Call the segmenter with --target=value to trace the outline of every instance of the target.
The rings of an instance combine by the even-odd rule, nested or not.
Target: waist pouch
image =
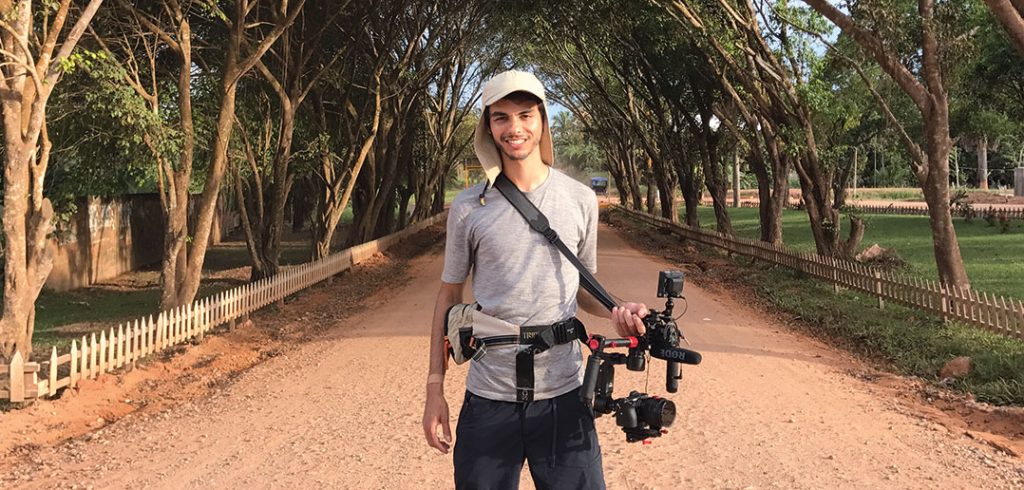
[[[588,338],[583,324],[574,317],[550,325],[534,326],[519,326],[483,313],[478,303],[457,304],[449,308],[446,317],[446,347],[449,354],[456,364],[461,364],[471,359],[478,360],[484,356],[488,348],[503,345],[517,346],[520,354],[524,353],[535,354],[546,350],[553,346],[577,340],[584,341]]]

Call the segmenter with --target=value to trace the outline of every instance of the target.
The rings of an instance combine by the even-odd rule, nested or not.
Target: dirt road
[[[157,414],[125,418],[81,439],[35,451],[27,464],[4,472],[19,474],[20,481],[0,481],[0,486],[19,488],[281,488],[432,489],[451,488],[451,458],[434,452],[424,443],[420,424],[426,363],[426,331],[442,263],[439,246],[411,263],[409,283],[375,297],[375,307],[334,325],[321,340],[306,343],[257,365],[209,398],[189,402]],[[650,445],[627,444],[609,416],[598,420],[608,488],[1010,488],[1022,486],[1024,461],[1002,453],[931,420],[914,415],[920,412],[892,394],[893,388],[866,374],[873,371],[846,355],[797,334],[720,292],[712,294],[692,281],[685,286],[689,309],[680,321],[694,348],[704,354],[703,365],[684,368],[684,380],[673,398],[681,414],[669,434]],[[630,249],[613,231],[601,228],[598,275],[616,295],[653,304],[657,271],[672,267]],[[449,373],[446,392],[455,419],[464,388],[465,367]],[[644,389],[645,376],[619,370],[616,390]],[[664,394],[663,368],[659,360],[651,373],[648,392]],[[583,317],[592,330],[607,331],[605,323]],[[533,488],[527,476],[521,488]]]

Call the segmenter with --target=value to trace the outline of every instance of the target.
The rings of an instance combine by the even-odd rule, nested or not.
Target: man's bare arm
[[[445,315],[450,307],[463,301],[464,283],[455,284],[442,282],[436,299],[434,313],[430,330],[428,374],[426,388],[426,401],[423,419],[423,426],[428,445],[437,449],[443,453],[448,453],[452,441],[447,403],[444,397],[443,385],[445,370],[444,330],[445,326]],[[443,437],[439,437],[437,433],[438,426],[442,428]]]
[[[432,380],[437,379],[436,375],[440,375],[442,380],[444,375],[445,355],[443,339],[445,335],[445,315],[450,307],[463,301],[464,282],[456,284],[441,282],[435,305],[431,329],[428,374],[428,379]],[[431,386],[439,383],[430,383]]]

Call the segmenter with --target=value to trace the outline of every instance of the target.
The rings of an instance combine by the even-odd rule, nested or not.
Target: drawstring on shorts
[[[556,447],[558,439],[558,424],[557,407],[558,405],[556,401],[552,401],[552,408],[553,424],[552,433],[551,456],[549,463],[551,467],[555,467],[556,451]]]

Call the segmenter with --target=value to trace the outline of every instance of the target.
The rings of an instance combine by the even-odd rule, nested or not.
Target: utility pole
[[[956,187],[957,189],[961,188],[961,174],[959,164],[959,152],[958,147],[954,145],[951,151],[951,155],[953,160],[955,176]]]
[[[737,144],[737,148],[734,152],[733,181],[733,207],[738,208],[740,204],[740,163],[739,148]]]
[[[856,200],[857,189],[858,177],[857,167],[858,161],[858,153],[859,147],[855,145],[853,156],[853,173],[852,177],[853,181],[853,185],[852,199]]]

